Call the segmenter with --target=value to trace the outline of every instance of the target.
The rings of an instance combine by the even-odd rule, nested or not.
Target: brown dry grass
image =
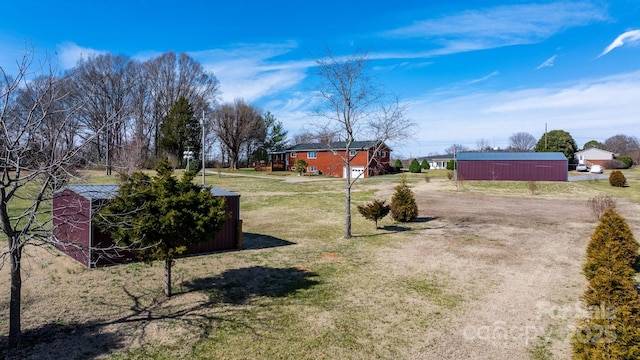
[[[521,193],[503,195],[473,188],[473,183],[458,191],[452,182],[436,181],[411,184],[421,211],[417,223],[395,224],[386,218],[380,224],[384,229],[373,232],[371,224],[354,214],[354,239],[342,240],[342,182],[323,182],[321,189],[302,184],[268,184],[236,179],[217,185],[242,192],[246,250],[179,259],[174,268],[175,295],[169,300],[162,296],[162,267],[133,264],[93,270],[85,269],[63,255],[32,248],[25,267],[23,326],[26,343],[22,358],[84,359],[91,358],[289,358],[518,359],[569,358],[569,333],[582,309],[579,299],[585,287],[581,269],[586,243],[595,225],[585,200],[546,192],[543,185],[535,197],[524,186]],[[395,183],[365,181],[355,189],[355,199],[388,198]],[[618,199],[618,209],[637,233],[640,223],[638,205]],[[7,331],[8,292],[0,293],[0,331]],[[0,287],[8,290],[8,270],[2,269]]]

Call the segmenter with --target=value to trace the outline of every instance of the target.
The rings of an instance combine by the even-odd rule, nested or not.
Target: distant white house
[[[596,148],[589,148],[575,153],[574,156],[578,161],[579,164],[585,164],[588,166],[595,165],[595,164],[604,166],[606,162],[615,159],[615,154],[609,151],[604,150]]]
[[[454,160],[454,156],[452,154],[449,154],[445,155],[440,155],[430,156],[423,158],[424,159],[426,159],[430,166],[430,169],[446,169],[447,164],[450,160]],[[419,159],[421,163],[422,159]]]

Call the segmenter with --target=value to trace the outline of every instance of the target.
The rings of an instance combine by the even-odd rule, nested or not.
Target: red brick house
[[[316,143],[298,144],[290,147],[281,152],[271,154],[271,162],[284,161],[284,168],[289,171],[295,171],[294,163],[301,159],[307,162],[308,166],[305,172],[337,177],[346,177],[346,168],[343,160],[347,152],[345,142],[337,142],[335,143]],[[392,150],[384,143],[372,141],[354,141],[349,148],[349,153],[352,177],[360,176],[366,178],[388,172],[390,168],[390,154]]]

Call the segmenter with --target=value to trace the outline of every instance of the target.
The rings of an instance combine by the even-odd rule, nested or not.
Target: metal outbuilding
[[[109,235],[101,232],[94,222],[94,215],[104,203],[117,196],[119,185],[70,185],[55,194],[53,201],[53,231],[55,247],[77,261],[90,268],[133,261],[133,254],[125,249],[118,249]],[[210,190],[214,196],[220,196],[225,198],[225,209],[229,217],[221,229],[211,240],[187,250],[187,254],[199,254],[241,248],[242,221],[240,219],[240,194],[213,187]]]
[[[496,180],[519,181],[568,181],[568,160],[564,154],[560,152],[466,152],[456,154],[458,180]]]

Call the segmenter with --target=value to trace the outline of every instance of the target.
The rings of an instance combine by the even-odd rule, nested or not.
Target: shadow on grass
[[[54,323],[46,324],[34,329],[29,329],[22,332],[20,348],[10,353],[8,351],[8,337],[0,337],[0,353],[6,354],[4,359],[94,359],[124,349],[124,338],[121,333],[115,331],[109,332],[104,329],[102,324],[94,322],[80,324],[68,324]]]
[[[319,283],[319,281],[313,279],[318,274],[297,268],[270,268],[259,266],[253,267],[227,270],[218,276],[202,278],[184,282],[179,286],[186,288],[185,292],[204,291],[208,294],[211,301],[240,305],[246,303],[252,296],[285,297],[302,289],[307,289]]]
[[[285,240],[277,238],[267,235],[252,233],[243,233],[242,237],[242,241],[243,249],[247,249],[251,250],[269,248],[284,246],[292,245],[296,243]]]
[[[253,331],[247,316],[238,316],[238,312],[248,311],[243,307],[234,306],[245,304],[254,296],[273,297],[285,297],[299,290],[310,288],[320,282],[314,279],[318,274],[297,268],[269,268],[258,266],[228,270],[217,276],[200,278],[184,282],[176,287],[187,290],[174,294],[169,300],[159,295],[157,289],[151,290],[136,285],[130,289],[123,286],[123,301],[116,303],[96,298],[92,305],[111,309],[107,312],[125,314],[116,318],[68,324],[54,323],[45,324],[33,329],[23,331],[20,350],[8,355],[8,336],[0,336],[0,353],[6,354],[5,359],[92,359],[101,358],[108,354],[125,353],[131,344],[145,342],[149,334],[154,334],[169,321],[195,335],[201,341],[206,341],[213,330],[225,323],[232,327],[243,327]],[[204,299],[191,301],[180,301],[179,297],[194,292],[203,292],[208,296]]]
[[[395,224],[393,225],[388,225],[384,226],[380,229],[392,232],[401,232],[414,230],[416,230],[408,226],[404,226],[400,224]],[[419,217],[412,221],[407,223],[425,223],[438,219],[438,217]]]

